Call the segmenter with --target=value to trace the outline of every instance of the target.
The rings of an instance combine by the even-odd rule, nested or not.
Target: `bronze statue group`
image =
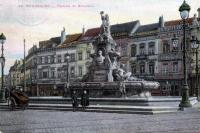
[[[83,90],[81,93],[81,100],[80,104],[81,104],[83,110],[85,110],[85,107],[88,106],[89,106],[89,94],[88,90]],[[78,94],[76,91],[77,90],[73,90],[71,94],[72,102],[73,112],[75,112],[78,108],[79,105]]]

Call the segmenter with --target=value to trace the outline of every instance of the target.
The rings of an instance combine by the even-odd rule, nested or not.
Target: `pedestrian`
[[[72,102],[73,112],[75,112],[78,106],[78,98],[75,90],[72,91],[72,97],[71,95],[72,99]]]
[[[89,106],[89,96],[88,91],[84,90],[82,94],[81,100],[81,104],[83,108],[84,110],[86,106]]]
[[[5,97],[6,99],[10,96],[9,95],[10,92],[8,88],[5,88]]]

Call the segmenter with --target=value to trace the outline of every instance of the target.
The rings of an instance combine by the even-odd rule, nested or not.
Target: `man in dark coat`
[[[83,108],[84,110],[86,106],[89,106],[89,96],[88,91],[84,90],[82,94],[81,100],[81,104]]]
[[[10,96],[9,95],[10,92],[8,88],[5,88],[5,97],[6,99]]]
[[[73,112],[75,112],[78,106],[78,98],[75,90],[72,91],[72,97],[71,95],[72,99],[72,102]]]

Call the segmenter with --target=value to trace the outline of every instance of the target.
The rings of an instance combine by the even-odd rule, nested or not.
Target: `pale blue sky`
[[[27,47],[30,48],[34,43],[38,44],[39,41],[48,39],[55,36],[59,36],[63,26],[65,26],[67,33],[77,33],[82,31],[83,24],[86,28],[99,27],[101,23],[99,12],[103,10],[104,11],[109,14],[110,18],[111,24],[127,22],[127,21],[140,20],[141,24],[154,23],[158,21],[159,16],[163,15],[165,20],[171,20],[180,18],[178,10],[179,6],[182,4],[183,0],[11,0],[3,1],[5,0],[0,0],[0,32],[2,32],[6,35],[7,39],[5,46],[6,65],[5,72],[8,73],[9,67],[14,64],[15,59],[23,58],[23,38],[26,38],[27,42]],[[191,9],[190,16],[192,16],[200,6],[200,0],[186,0],[191,5]],[[73,5],[77,6],[79,5],[86,6],[88,7],[72,7]],[[24,7],[25,5],[30,7]],[[39,6],[41,7],[34,7]]]

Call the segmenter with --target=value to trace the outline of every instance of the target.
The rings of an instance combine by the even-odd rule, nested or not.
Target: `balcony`
[[[182,60],[182,53],[172,52],[170,53],[164,53],[159,55],[158,58],[159,61],[167,61],[178,60]]]
[[[141,54],[136,56],[137,58],[137,60],[147,60],[147,54]]]

